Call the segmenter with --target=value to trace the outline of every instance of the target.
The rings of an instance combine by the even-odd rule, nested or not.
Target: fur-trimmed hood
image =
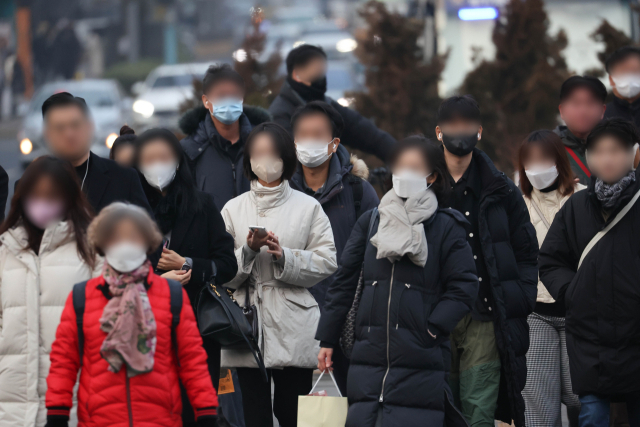
[[[200,106],[187,111],[187,112],[182,115],[179,121],[179,127],[185,135],[193,135],[198,129],[200,124],[207,116],[210,112],[204,106]],[[243,112],[247,117],[253,126],[273,120],[271,114],[265,109],[261,107],[247,105],[243,105]]]
[[[350,164],[352,165],[351,174],[360,178],[364,180],[367,180],[369,176],[369,169],[364,160],[358,158],[358,156],[354,154],[350,154]]]

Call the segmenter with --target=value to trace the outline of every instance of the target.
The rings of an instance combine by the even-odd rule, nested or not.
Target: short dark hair
[[[434,191],[439,202],[446,202],[451,186],[449,182],[449,175],[443,151],[440,144],[435,143],[423,135],[420,134],[407,137],[394,145],[389,155],[389,164],[392,168],[402,153],[408,150],[416,149],[420,151],[424,161],[432,174],[437,174],[437,178],[433,183],[430,188]]]
[[[640,47],[634,46],[624,46],[617,49],[606,59],[605,66],[607,73],[610,73],[611,69],[616,65],[624,61],[631,56],[636,55],[640,60]]]
[[[213,86],[222,81],[230,81],[238,85],[244,90],[245,88],[245,83],[241,75],[228,64],[216,64],[210,66],[205,73],[202,86],[203,94],[206,94]]]
[[[336,109],[329,104],[323,101],[313,101],[299,107],[292,116],[291,121],[291,125],[294,130],[298,121],[305,117],[312,115],[321,114],[327,117],[332,127],[332,138],[339,138],[345,125],[341,115],[336,110]]]
[[[327,55],[321,47],[307,44],[303,44],[291,50],[287,56],[286,61],[287,73],[290,77],[294,68],[300,66],[304,66],[312,60],[318,58],[327,59]]]
[[[457,95],[445,99],[440,105],[437,112],[437,123],[442,124],[460,118],[472,121],[480,122],[480,110],[477,101],[470,95]]]
[[[585,146],[588,149],[592,148],[600,139],[606,136],[609,136],[614,138],[622,144],[629,148],[633,147],[634,144],[640,142],[640,136],[634,124],[627,120],[619,118],[612,118],[601,121],[588,135]]]
[[[603,83],[596,77],[586,75],[584,76],[576,75],[570,77],[562,83],[560,90],[560,101],[562,102],[572,95],[575,90],[581,88],[589,90],[595,98],[599,100],[604,104],[607,96],[607,90]]]
[[[52,95],[43,102],[42,109],[42,114],[43,118],[45,117],[47,112],[53,109],[60,107],[75,106],[86,116],[89,114],[89,110],[85,100],[83,98],[74,96],[68,92],[61,92]]]
[[[297,157],[295,145],[292,137],[287,130],[277,123],[271,122],[267,122],[254,127],[247,138],[244,149],[243,167],[243,171],[247,179],[251,181],[259,179],[252,170],[250,160],[250,155],[252,146],[257,136],[264,133],[268,134],[271,138],[275,148],[283,162],[283,168],[282,179],[290,180],[293,176],[297,168]]]

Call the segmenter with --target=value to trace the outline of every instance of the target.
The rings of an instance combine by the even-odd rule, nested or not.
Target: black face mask
[[[311,87],[318,91],[320,91],[324,94],[326,92],[327,88],[327,80],[326,76],[322,76],[317,78],[311,83]]]
[[[477,132],[470,134],[461,134],[453,136],[442,134],[442,140],[445,147],[449,152],[457,156],[461,157],[466,155],[473,151],[474,148],[478,142]]]
[[[293,89],[307,102],[318,100],[324,101],[327,84],[326,81],[326,76],[323,76],[316,79],[308,86],[302,83],[295,81],[291,77],[287,77],[287,80],[292,89]]]

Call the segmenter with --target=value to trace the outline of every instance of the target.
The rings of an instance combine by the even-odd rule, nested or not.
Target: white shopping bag
[[[348,409],[348,402],[347,398],[342,396],[334,378],[333,374],[330,370],[329,372],[340,397],[320,396],[314,396],[312,395],[324,372],[320,376],[309,394],[305,396],[299,396],[297,423],[298,427],[345,427]]]

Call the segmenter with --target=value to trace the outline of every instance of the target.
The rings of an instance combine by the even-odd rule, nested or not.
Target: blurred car
[[[89,108],[95,128],[92,150],[97,155],[107,157],[113,141],[117,138],[119,130],[125,123],[130,123],[131,115],[131,99],[127,97],[119,83],[114,80],[106,80],[89,79],[80,81],[64,81],[48,83],[44,85],[36,92],[27,106],[21,127],[18,133],[19,148],[23,156],[22,163],[27,164],[39,156],[50,153],[43,137],[43,121],[41,107],[45,100],[53,94],[61,92],[68,92],[76,96],[84,98]]]
[[[149,128],[160,126],[176,130],[180,114],[180,105],[186,100],[193,96],[193,81],[202,79],[210,63],[188,63],[173,65],[162,65],[151,72],[144,82],[137,82],[132,88],[133,93],[137,96],[132,106],[134,123],[136,131],[142,131]]]

